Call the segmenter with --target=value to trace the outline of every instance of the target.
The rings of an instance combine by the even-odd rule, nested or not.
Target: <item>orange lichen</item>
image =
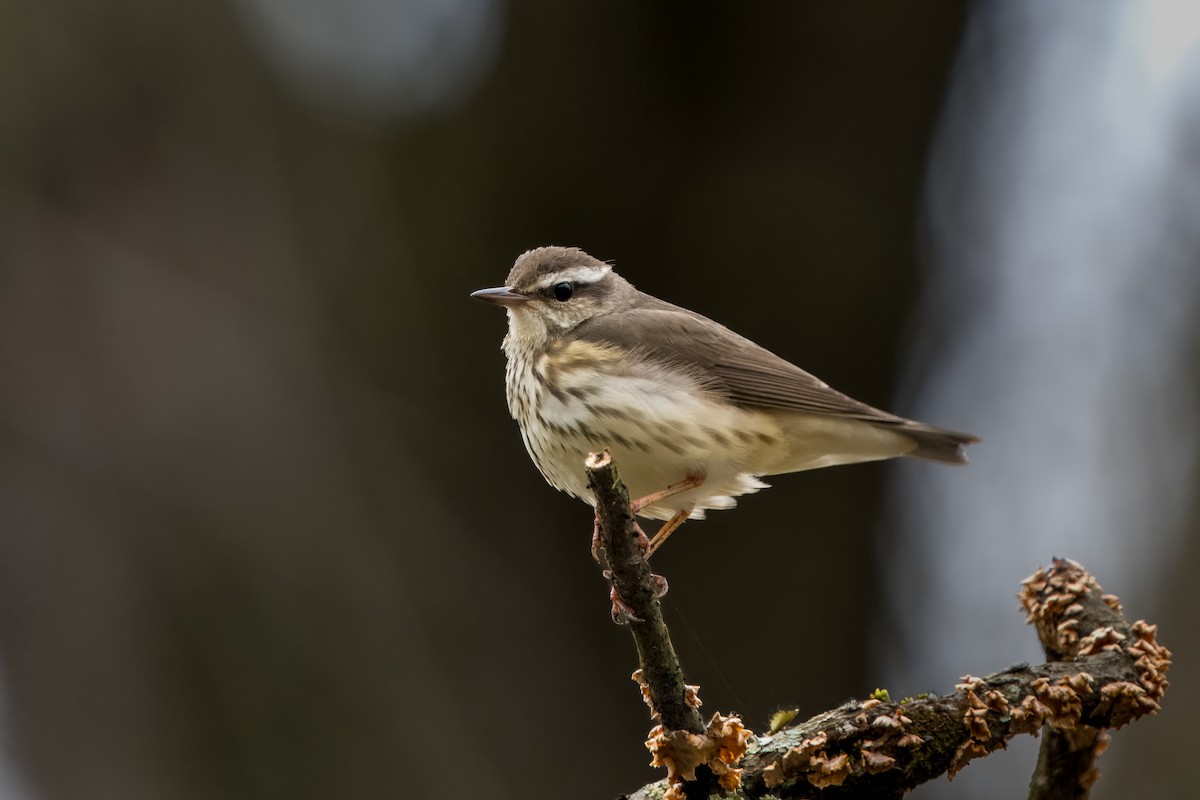
[[[1111,736],[1106,731],[1101,729],[1096,731],[1095,740],[1092,749],[1092,759],[1093,765],[1080,779],[1080,787],[1085,791],[1090,790],[1098,779],[1100,775],[1100,770],[1096,763],[1101,755],[1107,748],[1111,740]]]
[[[769,788],[780,785],[786,780],[803,776],[809,783],[818,788],[841,785],[853,772],[853,763],[849,755],[842,753],[830,756],[824,750],[828,743],[828,737],[825,732],[821,732],[786,751],[782,759],[772,764]],[[894,759],[884,754],[874,754],[868,759],[864,754],[863,767],[869,771],[882,771],[889,768]],[[889,762],[885,767],[885,759]],[[764,782],[767,777],[764,773]]]
[[[969,762],[975,758],[986,755],[990,752],[988,748],[979,742],[972,739],[966,739],[957,749],[947,772],[948,779],[952,780],[958,772],[962,770]]]
[[[1070,687],[1081,694],[1086,695],[1091,693],[1091,685],[1096,681],[1088,672],[1081,672],[1070,674],[1061,679]]]
[[[648,683],[644,675],[643,670],[639,668],[631,674],[630,678],[638,684],[644,702],[650,710],[650,717],[655,720],[661,719],[661,715],[653,704]],[[698,694],[700,686],[696,685],[685,685],[684,703],[693,708],[700,708],[702,704]]]
[[[1076,656],[1081,657],[1108,650],[1116,651],[1122,648],[1121,643],[1127,638],[1111,626],[1104,626],[1095,629],[1088,635],[1078,640]]]
[[[1100,584],[1077,563],[1066,559],[1055,559],[1050,569],[1040,569],[1024,581],[1018,597],[1027,614],[1027,622],[1037,627],[1040,640],[1055,651],[1067,655],[1073,654],[1073,649],[1079,640],[1077,620],[1072,619],[1084,613],[1084,606],[1080,601],[1085,595],[1101,592]]]
[[[960,678],[960,682],[955,685],[955,689],[959,691],[967,691],[974,692],[983,687],[984,681],[981,679],[968,674]]]
[[[972,691],[967,691],[968,707],[964,715],[964,723],[967,728],[970,738],[979,741],[991,739],[991,731],[986,720],[986,716],[989,710],[983,701]]]
[[[1097,706],[1097,713],[1107,714],[1112,728],[1118,728],[1144,715],[1155,713],[1159,710],[1159,705],[1142,686],[1131,682],[1114,682],[1103,686],[1100,690],[1101,699]]]
[[[823,753],[818,753],[811,758],[811,769],[806,775],[807,780],[816,788],[824,788],[841,785],[851,773],[851,766],[849,756],[843,753],[830,758]]]
[[[903,730],[903,723],[901,719],[895,716],[885,715],[878,715],[872,720],[871,725],[874,728],[888,730],[894,730],[898,731]]]
[[[631,680],[635,681],[638,685],[644,702],[650,710],[650,715],[652,719],[660,719],[660,714],[655,708],[652,701],[650,693],[649,685],[644,676],[643,670],[639,668],[632,673]]]
[[[762,772],[762,777],[765,785],[768,789],[772,789],[781,785],[785,782],[786,778],[780,762],[776,761],[768,765]]]
[[[1156,641],[1157,626],[1138,619],[1131,626],[1132,643],[1125,648],[1127,653],[1136,658],[1135,665],[1141,683],[1145,688],[1150,699],[1154,701],[1160,700],[1169,685],[1166,674],[1171,664],[1171,652]]]
[[[864,748],[860,752],[864,768],[868,773],[875,774],[886,771],[894,767],[896,758]]]
[[[680,800],[684,797],[682,785],[684,781],[695,780],[697,767],[707,765],[723,789],[734,790],[740,785],[741,771],[736,765],[744,755],[753,734],[744,727],[740,719],[734,716],[724,716],[718,713],[714,715],[703,734],[696,734],[677,730],[667,731],[660,725],[652,730],[646,745],[652,756],[651,766],[667,767],[669,788],[665,797],[669,800]]]
[[[1057,641],[1064,647],[1069,647],[1075,645],[1079,638],[1078,633],[1079,619],[1068,619],[1058,624],[1056,628]]]
[[[1065,676],[1052,684],[1048,678],[1039,678],[1033,682],[1032,686],[1037,702],[1041,708],[1044,721],[1053,727],[1070,731],[1079,725],[1082,712],[1082,703],[1081,696],[1091,693],[1091,676],[1086,673],[1078,673],[1074,675]]]
[[[1140,620],[1129,626],[1109,611],[1120,612],[1120,603],[1114,595],[1102,595],[1099,583],[1075,562],[1056,558],[1051,567],[1026,578],[1019,598],[1053,662],[1117,652],[1132,660],[1138,678],[1101,685],[1090,672],[1079,670],[1063,675],[1065,664],[1044,670],[1061,676],[1034,679],[1023,697],[1013,687],[1014,681],[991,681],[965,674],[956,687],[965,706],[962,719],[966,735],[955,751],[948,771],[951,779],[971,761],[1005,745],[1010,736],[1027,733],[1035,736],[1047,725],[1064,735],[1074,749],[1089,748],[1097,758],[1109,743],[1107,733],[1091,725],[1121,726],[1141,716],[1155,712],[1169,684],[1166,677],[1172,653],[1157,642],[1157,628]],[[852,775],[874,774],[897,768],[897,759],[906,759],[905,750],[923,746],[928,740],[904,728],[911,720],[902,714],[902,703],[887,713],[888,698],[875,694],[844,709],[843,721],[835,736],[849,738],[830,747],[826,734],[819,734],[792,748],[764,771],[764,781],[769,790],[802,776],[817,788],[840,785]],[[1110,655],[1087,663],[1097,668],[1096,675],[1106,675],[1117,662]],[[1085,789],[1096,780],[1098,772],[1094,767],[1080,778]],[[837,753],[852,741],[857,741],[857,752]],[[1100,621],[1112,623],[1093,628]]]
[[[1029,733],[1036,736],[1043,724],[1048,711],[1038,700],[1034,695],[1027,695],[1018,706],[1011,709],[1010,714],[1012,721],[1010,730],[1015,734]]]
[[[988,690],[985,694],[984,699],[984,703],[989,710],[1002,714],[1007,713],[1009,706],[1007,699],[1000,691],[994,690]]]
[[[1099,627],[1079,637],[1079,618],[1085,611],[1081,598],[1094,591],[1108,608],[1119,614],[1122,606],[1115,595],[1103,594],[1099,584],[1075,562],[1056,559],[1049,570],[1040,570],[1025,580],[1019,597],[1043,641],[1063,655],[1076,658],[1107,652],[1122,652],[1134,658],[1140,686],[1124,681],[1109,684],[1100,688],[1101,699],[1097,712],[1109,716],[1112,725],[1119,727],[1138,717],[1158,710],[1158,703],[1169,684],[1166,673],[1170,665],[1170,652],[1156,641],[1156,627],[1139,620],[1126,629],[1110,625]],[[1078,698],[1071,694],[1087,695],[1092,690],[1093,678],[1085,673],[1079,673],[1066,682],[1060,681],[1052,687],[1047,680],[1035,685],[1036,698],[1025,698],[1020,709],[1014,709],[1013,720],[1023,730],[1043,721],[1063,729],[1072,729],[1078,722]]]
[[[807,770],[811,763],[811,757],[827,745],[828,738],[826,733],[820,732],[814,736],[802,741],[800,745],[790,748],[785,754],[782,760],[782,767],[787,774],[794,775]]]
[[[967,738],[957,748],[948,772],[950,779],[972,760],[1005,745],[1009,733],[1028,732],[1036,733],[1047,712],[1037,698],[1031,695],[1023,706],[1010,709],[1009,699],[1000,691],[995,689],[985,689],[982,699],[977,692],[987,686],[983,680],[967,674],[956,687],[965,692],[966,706],[963,717],[963,723],[967,732]],[[1006,734],[1002,723],[1008,723],[1012,726]],[[993,731],[992,724],[1000,724],[999,732]]]

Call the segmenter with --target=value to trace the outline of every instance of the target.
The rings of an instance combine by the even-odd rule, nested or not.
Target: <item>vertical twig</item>
[[[610,453],[606,450],[589,455],[585,466],[591,487],[596,497],[596,512],[600,522],[603,543],[614,589],[637,618],[628,620],[628,626],[637,646],[639,661],[652,708],[666,729],[700,733],[706,730],[697,708],[688,702],[689,694],[658,600],[659,586],[637,541],[627,488],[621,483]]]
[[[1020,598],[1035,627],[1048,663],[1071,662],[1093,651],[1095,632],[1101,632],[1114,643],[1130,641],[1133,635],[1129,623],[1122,614],[1115,597],[1104,595],[1098,582],[1078,564],[1066,559],[1055,559],[1050,569],[1038,572],[1024,583]],[[1107,745],[1108,736],[1102,728],[1080,724],[1072,728],[1045,726],[1034,771],[1030,781],[1029,800],[1086,800],[1099,773],[1096,761]]]

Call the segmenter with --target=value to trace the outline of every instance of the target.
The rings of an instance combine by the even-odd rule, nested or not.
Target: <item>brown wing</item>
[[[901,429],[919,444],[913,455],[955,463],[965,462],[961,446],[979,441],[976,437],[907,420],[862,403],[834,389],[816,377],[723,326],[696,313],[645,296],[647,305],[626,311],[594,317],[576,328],[573,335],[586,341],[618,343],[639,349],[648,357],[703,373],[709,387],[740,406],[782,409],[847,418]]]

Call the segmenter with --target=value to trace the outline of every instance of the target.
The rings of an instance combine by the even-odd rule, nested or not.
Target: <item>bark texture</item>
[[[1042,665],[1021,663],[984,677],[964,676],[951,693],[894,700],[881,696],[851,702],[769,735],[751,736],[736,718],[716,717],[705,728],[695,687],[687,686],[659,607],[662,579],[652,574],[634,528],[628,496],[608,452],[590,455],[587,463],[614,590],[631,613],[627,623],[637,645],[640,667],[636,675],[653,716],[661,721],[647,743],[656,763],[668,767],[668,780],[646,786],[630,796],[630,800],[705,796],[718,786],[745,798],[892,798],[945,773],[952,777],[971,761],[1004,747],[1014,736],[1045,734],[1029,790],[1031,800],[1085,799],[1099,774],[1095,760],[1110,742],[1106,731],[1157,711],[1166,687],[1171,653],[1156,641],[1156,625],[1126,619],[1116,596],[1104,594],[1096,580],[1074,561],[1057,559],[1022,582],[1019,597],[1048,657]],[[717,758],[704,750],[722,751]]]

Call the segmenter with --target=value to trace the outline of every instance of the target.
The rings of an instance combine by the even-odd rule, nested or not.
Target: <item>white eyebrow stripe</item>
[[[611,267],[607,265],[597,267],[588,265],[573,267],[545,276],[534,285],[534,290],[543,289],[561,282],[569,282],[579,284],[590,284],[595,283],[602,279],[607,273],[611,272]]]

